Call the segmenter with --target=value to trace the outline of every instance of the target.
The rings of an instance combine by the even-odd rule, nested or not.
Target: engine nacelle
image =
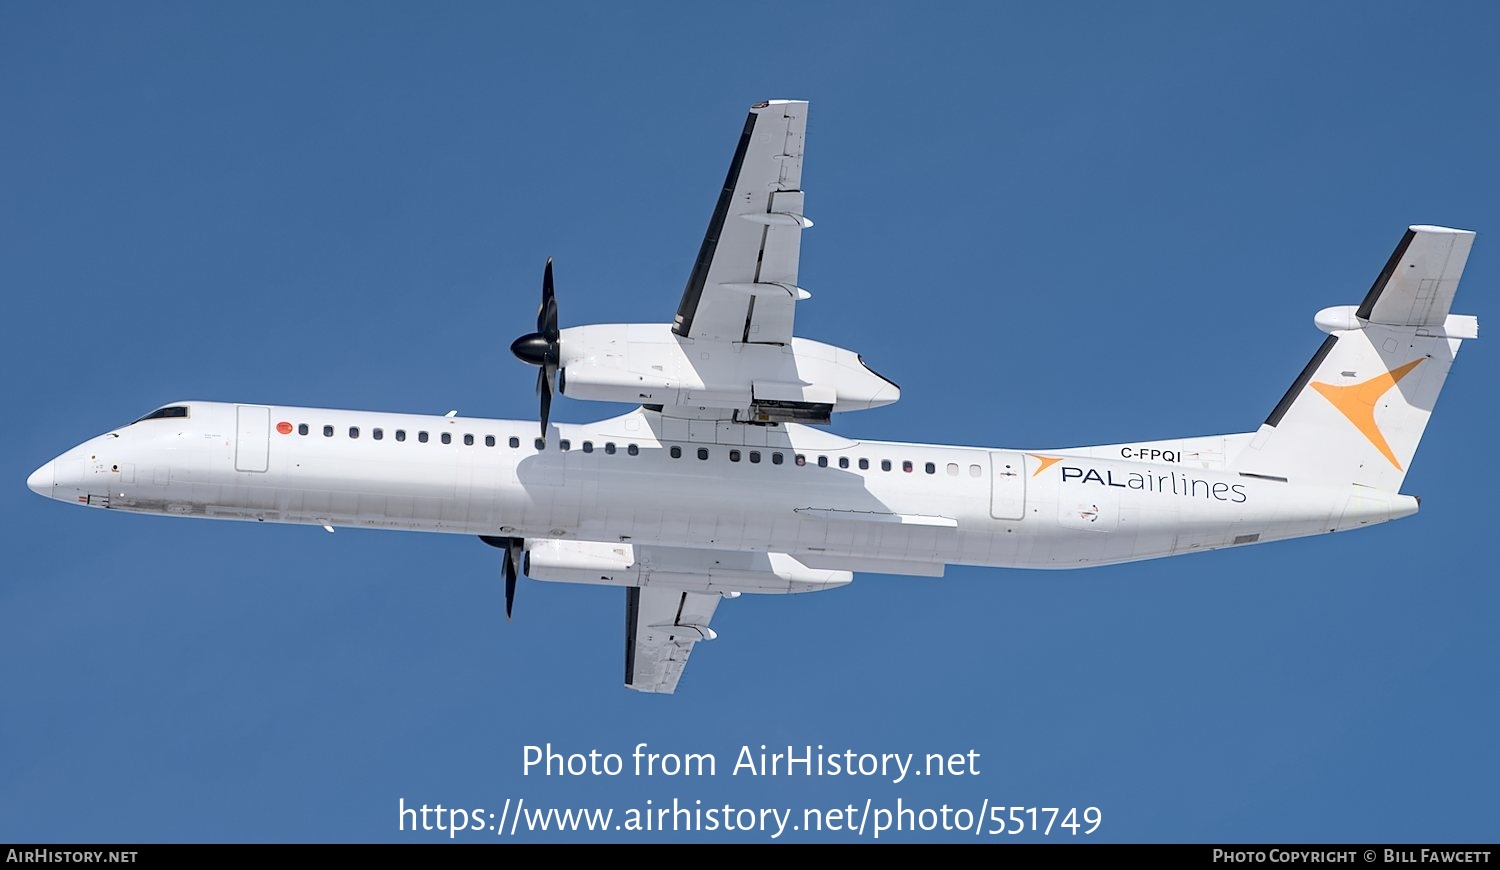
[[[524,573],[535,580],[621,586],[662,587],[694,592],[731,594],[740,592],[782,594],[815,591],[846,585],[852,581],[852,571],[810,568],[788,554],[648,548],[645,561],[637,561],[633,545],[553,539],[537,539],[529,542]]]
[[[634,557],[634,549],[631,545],[554,539],[537,539],[528,542],[524,571],[528,577],[538,580],[603,585],[631,586],[640,584],[631,581],[638,574]]]
[[[787,345],[685,339],[672,332],[669,324],[611,324],[574,327],[561,331],[561,393],[572,398],[604,401],[732,410],[740,421],[827,423],[832,413],[879,407],[899,400],[900,388],[867,367],[857,353],[818,342],[795,338]]]

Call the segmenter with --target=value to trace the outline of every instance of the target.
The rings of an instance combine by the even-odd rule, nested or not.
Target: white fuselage
[[[759,426],[668,418],[644,409],[592,424],[554,424],[543,448],[534,422],[186,401],[188,417],[143,420],[82,443],[36,471],[28,485],[56,499],[118,510],[225,519],[632,544],[792,554],[811,568],[938,575],[945,564],[1054,568],[1121,562],[1354,528],[1415,513],[1416,501],[1408,496],[1351,486],[1302,486],[1223,470],[1223,462],[1142,461],[1089,455],[1088,450],[1022,452],[968,447],[851,440],[797,424]]]

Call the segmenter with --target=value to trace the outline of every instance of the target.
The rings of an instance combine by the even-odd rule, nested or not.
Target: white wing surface
[[[696,642],[713,638],[714,634],[708,625],[722,596],[718,592],[708,593],[686,592],[663,587],[627,588],[625,686],[643,692],[670,694],[674,692]]]
[[[808,294],[797,286],[801,231],[813,224],[804,216],[801,176],[808,103],[804,101],[769,101],[751,109],[680,304],[672,330],[683,337],[786,345],[792,338],[794,303]]]

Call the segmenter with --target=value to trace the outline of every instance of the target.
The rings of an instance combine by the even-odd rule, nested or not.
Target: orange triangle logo
[[[1036,454],[1026,454],[1038,460],[1039,466],[1032,476],[1035,477],[1039,475],[1054,464],[1061,461],[1062,457],[1053,457],[1043,456]]]
[[[1311,383],[1312,387],[1323,396],[1351,422],[1396,469],[1403,470],[1374,419],[1375,406],[1382,396],[1421,362],[1424,358],[1419,358],[1400,367],[1357,384],[1341,386],[1318,382]]]

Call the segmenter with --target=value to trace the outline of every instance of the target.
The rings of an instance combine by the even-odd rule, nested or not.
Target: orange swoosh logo
[[[1034,454],[1026,454],[1038,460],[1039,466],[1033,474],[1033,478],[1037,476],[1057,462],[1061,461],[1062,457],[1051,457]]]
[[[1357,384],[1341,386],[1312,381],[1311,386],[1339,410],[1397,470],[1404,470],[1395,457],[1384,436],[1377,426],[1374,418],[1375,406],[1381,397],[1425,358],[1419,358],[1400,367]]]

